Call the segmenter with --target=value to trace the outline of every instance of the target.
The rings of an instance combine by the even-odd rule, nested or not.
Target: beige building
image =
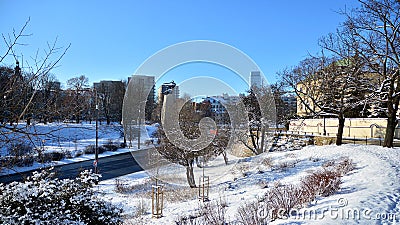
[[[386,129],[387,119],[385,118],[346,118],[344,128],[343,137],[370,138],[384,138]],[[338,118],[323,118],[321,119],[303,119],[291,120],[289,126],[289,131],[295,133],[303,134],[320,135],[324,135],[325,132],[327,136],[336,136],[338,129]],[[398,125],[395,134],[395,138],[400,138],[400,126]]]
[[[318,78],[320,77],[318,74],[314,77],[306,79],[301,82],[297,83],[296,87],[298,95],[296,96],[297,108],[297,115],[301,117],[303,117],[311,115],[315,112],[316,113],[323,111],[313,103],[318,102],[322,99],[323,95],[323,92],[322,94],[321,89],[322,81]]]

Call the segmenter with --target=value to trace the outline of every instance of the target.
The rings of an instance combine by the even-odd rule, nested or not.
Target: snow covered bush
[[[41,154],[39,154],[37,161],[42,163],[54,161],[59,161],[65,158],[66,157],[64,152],[54,151],[50,152],[46,152]]]
[[[334,194],[339,190],[341,182],[341,177],[355,168],[355,165],[350,158],[344,158],[339,161],[331,160],[322,164],[322,169],[316,171],[311,174],[304,177],[298,185],[281,185],[277,183],[273,186],[269,188],[262,198],[255,201],[246,202],[246,203],[238,208],[236,217],[238,222],[241,224],[265,224],[271,221],[291,216],[292,210],[300,208],[315,200],[317,196],[321,196],[325,197]]]
[[[302,185],[302,186],[307,193],[307,194],[311,196],[313,195],[315,196],[320,195],[325,197],[333,194],[339,190],[341,181],[340,176],[340,174],[335,171],[327,170],[320,170],[322,171],[317,171],[307,176],[301,181]]]
[[[205,202],[202,204],[200,203],[199,209],[199,213],[203,222],[203,224],[222,224],[220,225],[226,224],[226,216],[227,204],[225,200],[221,199],[214,201]]]
[[[109,141],[105,144],[101,146],[104,148],[105,148],[106,151],[114,151],[118,150],[119,146],[117,143],[113,143],[111,140]]]
[[[266,157],[262,159],[261,164],[268,168],[273,168],[274,164],[272,158],[270,157]]]
[[[198,216],[190,215],[180,215],[176,221],[175,220],[176,225],[203,225],[203,224],[202,220],[201,222]]]
[[[226,216],[227,205],[224,200],[220,199],[221,200],[200,203],[197,211],[189,215],[180,215],[175,222],[178,225],[209,225],[207,224],[223,225],[228,224]]]
[[[96,147],[94,146],[96,145],[90,145],[86,146],[84,150],[84,154],[95,154]],[[107,149],[105,147],[101,146],[100,146],[96,149],[98,149],[98,154],[100,154],[104,153]]]
[[[291,209],[301,206],[303,204],[302,199],[302,191],[300,187],[293,185],[287,185],[281,186],[271,188],[265,195],[265,202],[268,206],[270,215],[268,216],[273,220],[279,218],[282,216],[287,216],[290,212]]]
[[[31,154],[33,153],[33,149],[32,145],[26,144],[28,143],[12,143],[8,150],[9,154],[9,155],[14,156],[21,156]]]
[[[341,161],[335,165],[335,170],[342,175],[346,174],[355,169],[355,163],[350,159],[346,157],[347,158],[343,158],[342,161]]]
[[[0,183],[0,224],[119,224],[121,221],[121,214],[122,210],[98,198],[94,192],[93,187],[98,180],[99,176],[86,170],[82,172],[77,178],[73,180],[67,179],[61,180],[54,178],[54,174],[49,171],[36,172],[24,182],[15,182],[5,185]]]
[[[23,142],[19,143],[11,142],[13,143],[7,143],[6,149],[7,149],[8,154],[5,156],[1,157],[1,167],[6,167],[10,168],[14,166],[20,166],[18,167],[26,166],[30,166],[34,163],[35,157],[33,153],[33,149],[32,145]]]
[[[251,201],[247,202],[240,206],[239,207],[237,211],[237,216],[236,214],[238,224],[249,225],[262,225],[267,224],[268,218],[268,214],[269,210],[267,209],[267,205],[263,203],[259,200],[254,200],[256,201]]]
[[[341,181],[341,177],[354,169],[355,165],[351,159],[347,158],[343,158],[338,162],[333,160],[325,162],[322,166],[325,169],[317,171],[301,180],[301,184],[306,195],[310,196],[310,198],[315,198],[316,195],[327,196],[334,194],[338,189],[339,191]]]
[[[137,201],[135,205],[136,212],[135,210],[133,217],[138,217],[148,214],[148,213],[151,209],[151,207],[148,203],[148,202],[143,200],[143,198],[139,200],[141,201]]]

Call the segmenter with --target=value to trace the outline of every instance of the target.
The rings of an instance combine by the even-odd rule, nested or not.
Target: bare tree
[[[45,107],[37,111],[35,109],[39,93],[43,90],[44,81],[49,77],[50,71],[56,66],[66,53],[70,46],[63,48],[57,47],[57,39],[52,43],[47,43],[47,48],[42,51],[38,50],[35,56],[27,57],[30,61],[19,61],[17,56],[23,54],[17,51],[17,46],[24,46],[23,39],[31,35],[25,33],[26,28],[30,20],[29,18],[19,31],[13,30],[12,33],[2,34],[5,47],[4,53],[0,53],[0,64],[2,64],[0,70],[0,100],[1,113],[0,134],[0,148],[10,151],[18,150],[19,154],[23,150],[32,151],[32,147],[25,148],[26,142],[30,142],[31,146],[36,144],[33,140],[33,134],[36,137],[47,135],[47,134],[35,132],[33,129],[29,129],[30,120],[37,114],[49,109]],[[15,60],[15,67],[13,68],[4,65],[8,59]],[[17,124],[26,118],[28,127],[23,127]]]
[[[121,122],[122,118],[122,110],[123,100],[125,92],[125,86],[124,82],[120,81],[103,81],[99,83],[95,83],[95,88],[100,102],[100,106],[103,115],[106,119],[107,125],[109,125],[112,121],[116,121]]]
[[[162,129],[158,130],[160,131],[159,135],[161,142],[157,149],[157,150],[163,157],[171,162],[179,164],[186,168],[186,176],[189,186],[193,188],[197,186],[196,185],[193,169],[195,159],[199,157],[210,158],[223,154],[228,146],[230,134],[230,129],[218,129],[216,133],[219,134],[213,137],[209,129],[212,125],[207,123],[201,124],[202,119],[205,115],[196,111],[191,101],[189,100],[181,107],[171,107],[175,109],[182,109],[178,112],[179,122],[179,128],[172,130],[168,130],[169,135]],[[199,140],[202,136],[205,142],[212,139],[211,143],[202,147],[198,146],[191,141]],[[166,127],[170,127],[166,124],[174,120],[165,120],[163,124]],[[201,141],[197,144],[202,145]]]
[[[320,85],[322,96],[318,101],[322,111],[337,115],[338,121],[338,128],[336,144],[341,146],[345,120],[345,117],[351,115],[357,117],[365,117],[368,113],[366,108],[368,97],[371,92],[374,83],[370,73],[365,68],[366,61],[359,55],[358,51],[354,51],[358,44],[350,32],[345,27],[342,31],[338,29],[336,33],[332,33],[320,40],[320,44],[323,49],[328,50],[332,57],[329,61],[332,62],[320,71],[322,75]]]
[[[248,114],[248,127],[247,125],[248,131],[246,132],[240,132],[235,134],[240,142],[255,154],[261,154],[264,150],[265,143],[263,142],[267,139],[264,138],[267,132],[268,128],[276,126],[276,107],[273,95],[270,87],[263,86],[258,88],[257,87],[253,87],[249,90],[249,94],[247,96],[243,96],[242,99],[245,109],[244,109]],[[240,109],[236,109],[235,112],[236,112]]]
[[[24,46],[25,44],[21,42],[21,39],[30,36],[30,34],[25,34],[25,30],[30,20],[28,19],[21,29],[18,32],[14,30],[11,34],[2,34],[3,40],[7,50],[0,57],[0,63],[4,63],[5,59],[10,57],[15,59],[16,65],[14,69],[2,66],[2,71],[1,78],[2,86],[0,94],[2,102],[3,111],[8,111],[8,118],[5,118],[3,113],[2,121],[7,120],[11,122],[17,122],[26,117],[34,106],[36,96],[40,90],[44,88],[45,82],[42,81],[48,79],[50,72],[58,63],[69,49],[70,45],[65,48],[57,47],[57,39],[52,43],[47,43],[47,49],[43,50],[43,54],[38,50],[36,54],[29,63],[29,61],[24,62],[24,68],[22,68],[17,58],[16,46]],[[4,125],[3,128],[8,129]]]
[[[87,77],[83,75],[80,76],[72,78],[67,81],[67,84],[70,88],[70,95],[71,93],[73,99],[72,104],[74,116],[76,123],[80,123],[81,115],[84,110],[87,106],[89,104],[85,104],[85,100],[84,102],[85,96],[85,92],[87,88],[89,85],[89,81]]]
[[[273,94],[276,107],[276,126],[278,129],[279,125],[284,125],[285,129],[289,129],[289,124],[290,120],[297,117],[296,113],[297,111],[297,106],[296,104],[292,104],[291,101],[295,101],[296,99],[295,95],[292,92],[290,88],[288,88],[286,84],[282,80],[278,80],[277,82],[271,85],[271,90]],[[285,97],[288,101],[284,101]]]
[[[400,99],[400,74],[399,70],[400,60],[399,50],[400,42],[400,2],[396,0],[359,0],[362,6],[349,12],[343,12],[347,19],[344,25],[352,35],[358,44],[355,48],[359,55],[365,59],[371,72],[378,76],[378,84],[372,96],[375,101],[374,106],[385,106],[383,109],[387,118],[387,124],[385,138],[383,146],[388,147],[393,147],[394,132],[398,123],[396,116],[397,116]]]
[[[345,116],[349,115],[356,110],[359,110],[357,117],[366,111],[363,106],[369,93],[371,83],[367,73],[363,70],[364,66],[363,61],[356,55],[352,54],[349,50],[351,46],[344,46],[343,42],[337,39],[342,37],[332,35],[326,39],[322,39],[321,44],[326,49],[330,50],[335,57],[329,57],[323,56],[310,58],[303,61],[298,66],[291,70],[287,70],[281,74],[282,79],[293,89],[297,97],[300,116],[313,118],[314,117],[324,116],[328,114],[333,115],[338,119],[338,128],[336,144],[341,146],[345,120]]]
[[[321,58],[313,57],[308,57],[300,62],[298,65],[292,68],[287,68],[277,74],[281,79],[284,84],[296,95],[297,101],[298,115],[302,117],[307,116],[316,116],[317,112],[320,111],[321,107],[318,103],[323,93],[321,93],[319,82],[322,78],[320,71],[326,66],[327,60],[322,60]]]

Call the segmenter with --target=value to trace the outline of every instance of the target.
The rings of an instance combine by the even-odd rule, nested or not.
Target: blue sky
[[[316,53],[318,49],[318,39],[322,36],[334,31],[344,18],[335,11],[345,7],[350,8],[358,5],[357,0],[291,0],[239,1],[235,0],[223,1],[165,1],[157,0],[141,1],[137,0],[127,1],[60,1],[0,0],[0,32],[5,34],[20,28],[30,16],[31,20],[26,33],[32,33],[32,35],[21,40],[28,46],[18,46],[16,53],[24,55],[24,60],[29,60],[29,57],[34,56],[37,49],[44,49],[47,42],[52,42],[58,36],[58,46],[66,46],[71,42],[71,47],[58,66],[53,72],[61,82],[65,83],[67,79],[80,75],[88,76],[90,83],[102,80],[119,80],[128,78],[149,57],[163,48],[180,42],[194,40],[211,40],[226,43],[244,52],[256,62],[270,83],[276,81],[276,73],[286,67],[295,65],[310,53]],[[221,76],[224,72],[216,66],[208,65],[197,70],[194,66],[172,70],[177,82],[184,81],[184,74],[192,73],[198,76]],[[1,41],[0,53],[4,53],[4,45]],[[5,61],[7,65],[13,61]]]

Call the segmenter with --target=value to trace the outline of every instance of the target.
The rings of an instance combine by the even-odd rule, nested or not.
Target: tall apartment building
[[[140,89],[141,87],[141,92],[146,94],[148,93],[145,109],[145,119],[149,121],[150,120],[151,120],[153,109],[154,111],[155,105],[155,78],[154,76],[140,75],[132,75],[134,76],[128,78],[128,84],[133,79],[132,83],[133,81]]]
[[[173,95],[175,100],[180,98],[180,93],[179,86],[175,86],[174,90],[172,91],[171,95]],[[161,99],[161,97],[163,86],[161,85],[158,89],[157,93],[158,99]]]
[[[261,72],[259,71],[252,71],[250,75],[250,88],[253,87],[261,88],[263,85],[263,80],[261,74]]]

